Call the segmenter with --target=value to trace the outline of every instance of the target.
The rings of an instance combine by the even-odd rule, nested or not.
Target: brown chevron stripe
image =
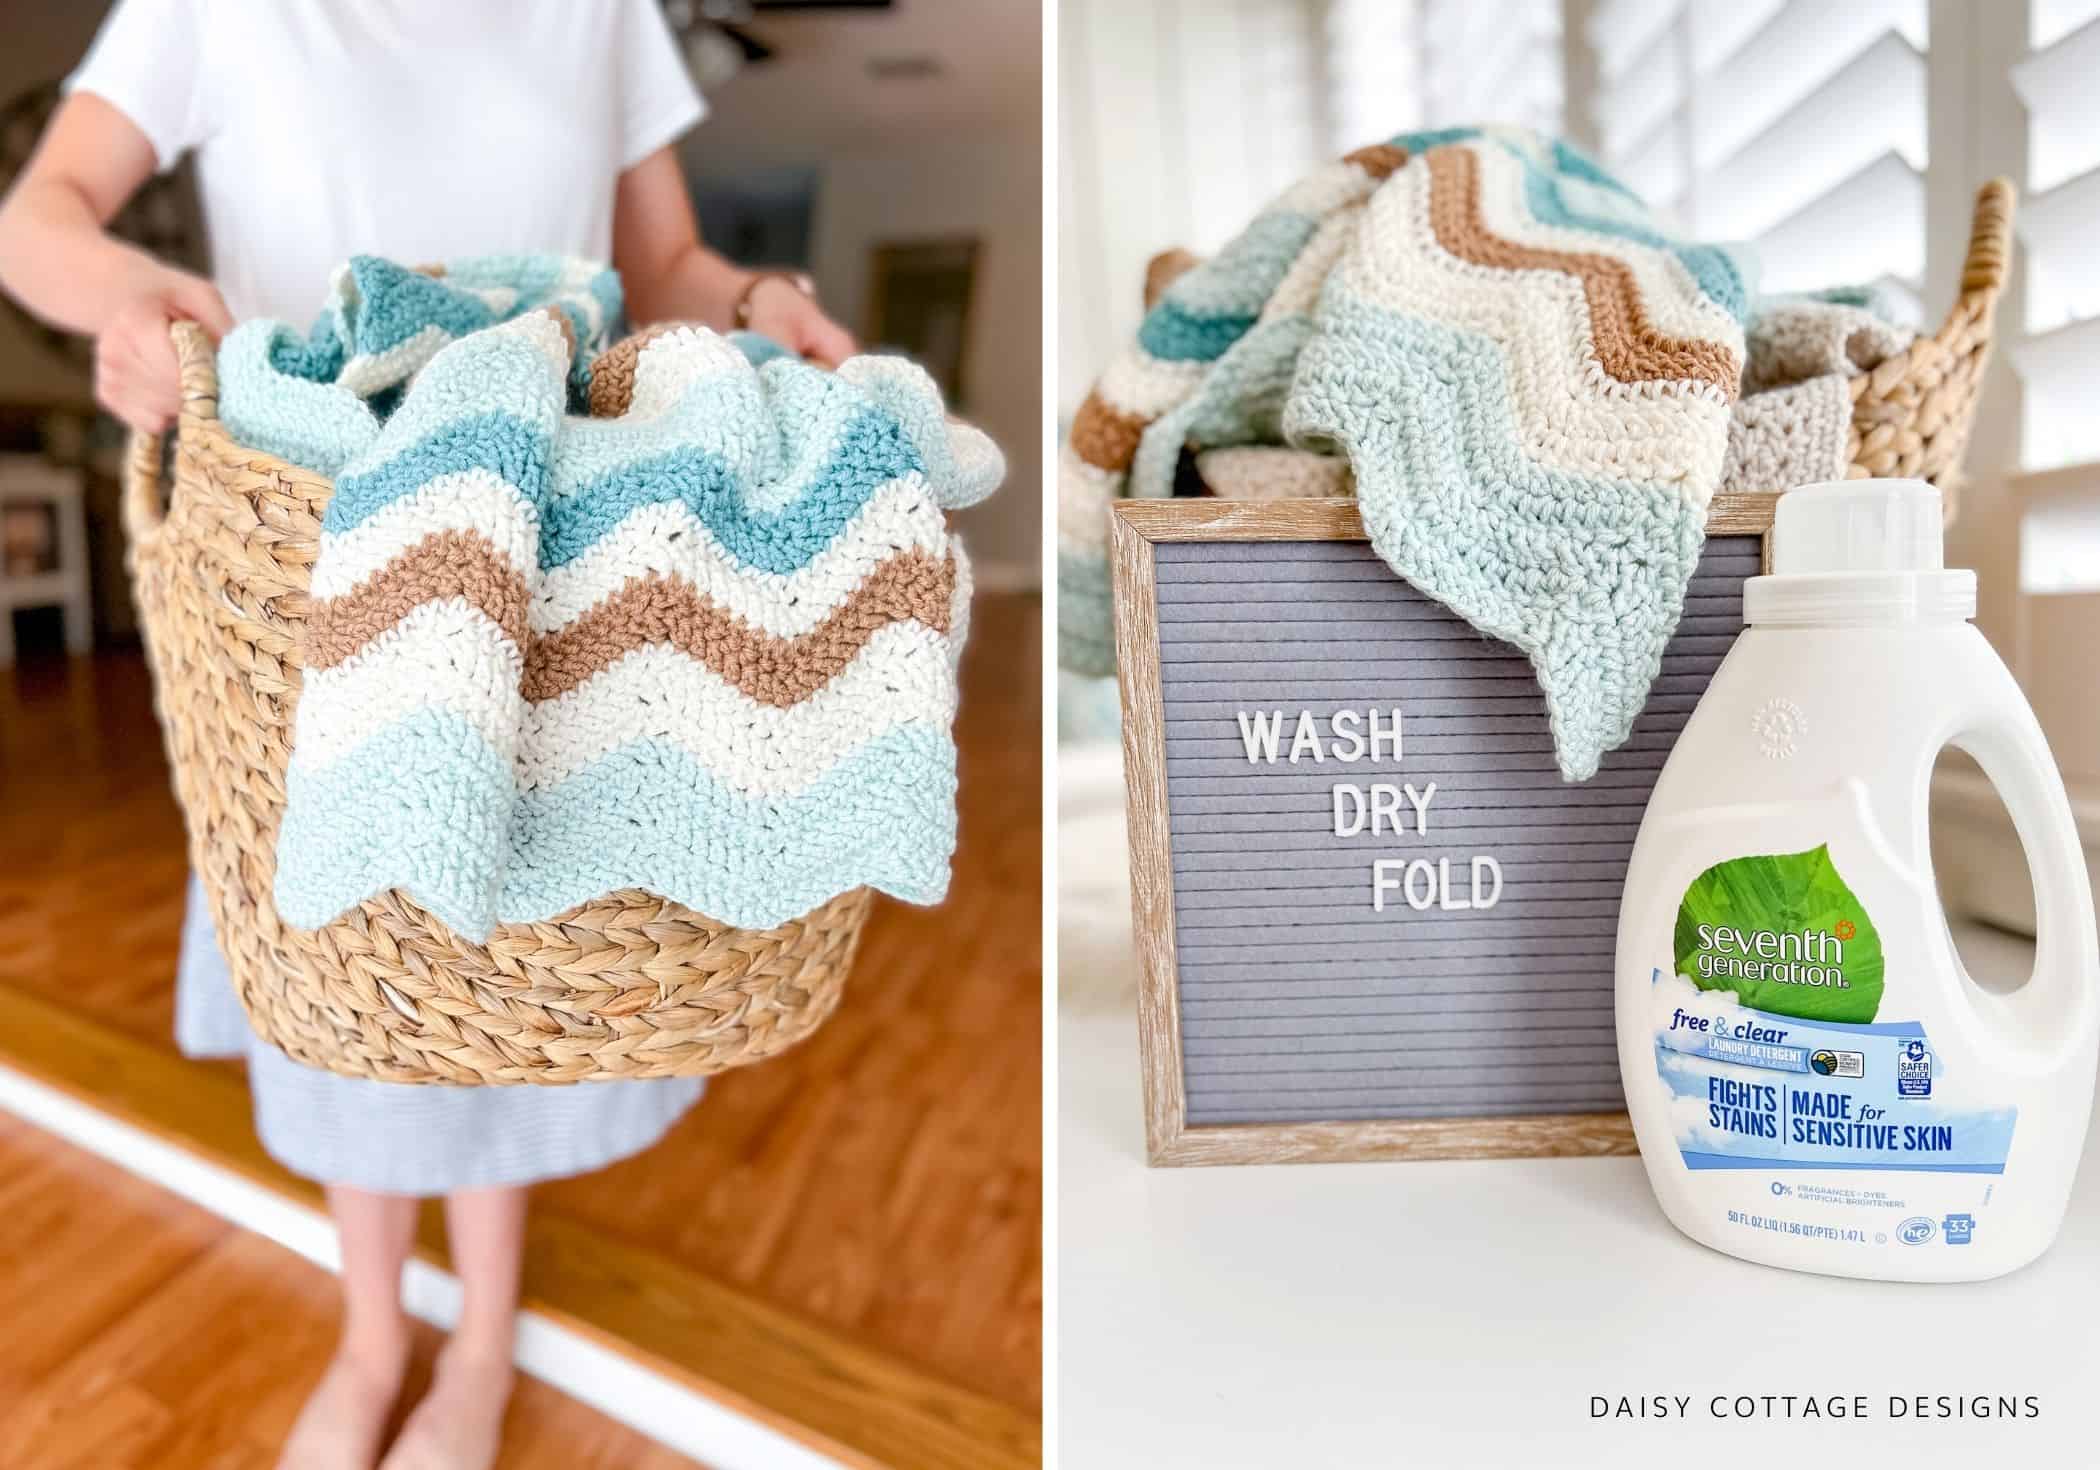
[[[1345,155],[1344,162],[1356,165],[1376,179],[1384,180],[1405,165],[1410,155],[1406,150],[1389,143],[1382,143],[1359,148]]]
[[[347,594],[310,603],[305,628],[306,667],[319,671],[340,664],[424,602],[461,597],[485,613],[522,651],[526,646],[528,593],[524,578],[485,536],[475,530],[445,529],[413,545]]]
[[[1072,448],[1085,463],[1107,471],[1120,472],[1129,469],[1148,421],[1112,408],[1095,390],[1089,393],[1074,418],[1069,439]]]
[[[1439,244],[1452,255],[1473,264],[1508,270],[1545,269],[1570,275],[1580,280],[1588,307],[1596,353],[1606,372],[1617,381],[1628,383],[1692,379],[1716,386],[1731,403],[1739,393],[1740,363],[1736,355],[1717,343],[1666,337],[1648,322],[1636,280],[1624,262],[1606,255],[1543,250],[1504,239],[1488,228],[1481,211],[1480,163],[1469,147],[1458,145],[1433,148],[1423,155],[1431,177],[1430,218]]]
[[[561,696],[636,648],[667,644],[702,662],[749,697],[780,708],[808,698],[836,677],[879,629],[895,622],[916,620],[940,632],[948,632],[955,577],[953,561],[916,550],[895,556],[872,572],[853,595],[807,634],[783,639],[760,631],[699,593],[689,581],[649,575],[631,579],[619,591],[558,630],[535,638],[527,658],[523,693],[534,703]]]
[[[590,369],[589,412],[594,417],[618,417],[626,413],[631,404],[641,352],[653,341],[684,324],[672,322],[655,325],[625,337],[594,360]]]

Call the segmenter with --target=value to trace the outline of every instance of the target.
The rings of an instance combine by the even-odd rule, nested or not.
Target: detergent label
[[[1676,971],[1702,990],[1730,990],[1747,1006],[1773,1014],[1829,1022],[1861,1023],[1875,1020],[1883,992],[1883,958],[1878,930],[1835,867],[1826,845],[1799,853],[1740,857],[1710,866],[1690,884],[1680,904],[1674,932]]]
[[[1653,970],[1652,1011],[1657,1066],[1670,1094],[1673,1132],[1686,1165],[1694,1169],[1842,1169],[1992,1174],[2003,1172],[2017,1110],[1972,1096],[1951,1076],[1920,1022],[1882,1018],[1884,960],[1877,927],[1833,865],[1826,846],[1805,852],[1741,857],[1709,867],[1686,889],[1674,928],[1674,971]]]
[[[1701,990],[1689,978],[1653,971],[1657,1064],[1671,1096],[1673,1130],[1687,1166],[1696,1169],[1791,1167],[1914,1170],[1975,1173],[2002,1173],[2017,1110],[1964,1101],[1944,1074],[1944,1065],[1919,1022],[1811,1023],[1744,1006],[1732,990]]]

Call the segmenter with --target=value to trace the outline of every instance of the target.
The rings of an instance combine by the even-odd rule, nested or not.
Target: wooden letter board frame
[[[1637,1151],[1626,1112],[1491,1117],[1197,1125],[1189,1124],[1183,1054],[1154,547],[1164,541],[1367,541],[1359,510],[1352,498],[1262,502],[1184,498],[1118,501],[1113,507],[1112,556],[1135,932],[1141,963],[1139,1026],[1148,1158],[1155,1165],[1626,1155]],[[1777,494],[1719,494],[1709,510],[1707,534],[1765,536],[1765,566]]]

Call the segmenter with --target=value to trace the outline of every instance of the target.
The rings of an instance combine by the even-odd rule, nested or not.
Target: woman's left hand
[[[748,298],[748,329],[763,335],[800,356],[834,368],[858,350],[854,337],[827,316],[819,304],[789,281],[778,277],[763,277],[752,286]]]

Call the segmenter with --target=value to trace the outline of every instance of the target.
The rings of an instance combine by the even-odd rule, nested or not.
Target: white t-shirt
[[[609,261],[615,183],[620,173],[691,128],[706,112],[654,0],[120,0],[67,88],[90,91],[124,112],[151,142],[163,171],[193,148],[217,283],[237,319],[264,314],[305,326],[321,304],[332,268],[354,253],[375,253],[412,265],[492,252],[547,251]]]

